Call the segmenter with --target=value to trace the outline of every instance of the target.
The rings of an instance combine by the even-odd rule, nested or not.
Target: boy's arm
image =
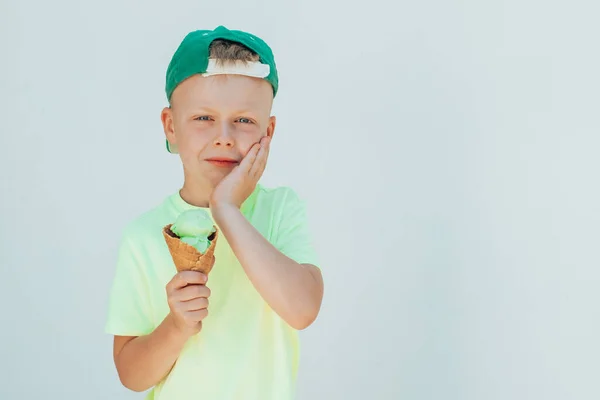
[[[271,137],[265,136],[258,143],[254,144],[237,167],[224,178],[213,191],[210,198],[210,205],[213,216],[252,283],[263,298],[275,312],[291,326],[297,329],[305,329],[315,320],[320,309],[323,293],[323,280],[319,269],[314,265],[300,264],[279,251],[254,228],[240,211],[240,206],[253,191],[265,168],[270,147]]]
[[[300,264],[283,254],[268,241],[252,226],[236,206],[225,203],[213,206],[213,215],[216,221],[252,283],[264,299],[275,312],[291,326],[296,329],[303,329],[309,326],[316,318],[319,312],[323,295],[323,281],[320,269],[313,265],[307,264]]]
[[[210,295],[210,289],[204,285],[208,280],[204,274],[194,271],[184,271],[175,275],[166,288],[170,311],[163,321],[151,333],[141,336],[115,336],[113,353],[115,365],[120,379],[123,385],[131,390],[140,392],[149,389],[157,384],[169,373],[187,340],[201,330],[203,319],[207,316],[208,299]]]
[[[156,385],[168,374],[178,357],[187,339],[176,330],[168,316],[153,332],[147,335],[137,337],[125,336],[114,336],[114,361],[121,382],[126,388],[138,392],[144,391]]]

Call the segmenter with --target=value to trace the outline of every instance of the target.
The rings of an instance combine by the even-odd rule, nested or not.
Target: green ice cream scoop
[[[179,237],[184,242],[196,248],[199,252],[204,253],[210,245],[210,240],[207,238],[215,232],[213,222],[206,210],[202,209],[193,209],[182,212],[171,227],[171,231]]]

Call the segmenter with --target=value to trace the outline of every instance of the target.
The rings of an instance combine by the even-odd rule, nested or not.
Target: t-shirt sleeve
[[[317,253],[314,244],[306,208],[306,203],[292,190],[287,187],[283,198],[282,209],[275,242],[275,247],[284,254],[295,261],[301,264],[311,264],[318,266],[319,263]]]
[[[138,254],[140,248],[136,244],[135,235],[124,233],[119,248],[115,272],[109,296],[108,309],[105,331],[110,334],[124,336],[140,336],[150,333],[154,329],[151,316],[150,297],[147,276],[142,262]]]

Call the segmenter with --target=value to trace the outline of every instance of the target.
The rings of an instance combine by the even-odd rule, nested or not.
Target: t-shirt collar
[[[188,203],[181,197],[180,190],[178,190],[171,196],[171,200],[178,214],[188,210],[195,209],[205,209],[212,219],[212,213],[210,207],[201,207],[193,205]],[[255,189],[242,205],[241,208],[242,213],[245,214],[251,210],[253,206],[259,187],[257,184]]]

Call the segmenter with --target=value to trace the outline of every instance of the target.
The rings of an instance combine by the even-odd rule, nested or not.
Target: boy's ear
[[[271,116],[269,120],[269,125],[268,123],[266,135],[267,136],[271,138],[273,137],[275,130],[276,122],[276,118],[275,116]]]
[[[173,144],[176,144],[176,138],[174,128],[172,110],[170,107],[165,107],[161,113],[161,119],[163,126],[164,132],[168,141]]]

